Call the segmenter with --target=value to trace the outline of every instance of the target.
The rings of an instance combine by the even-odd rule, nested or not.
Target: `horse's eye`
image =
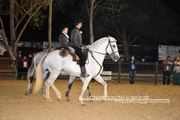
[[[113,45],[112,47],[115,48],[117,46]]]

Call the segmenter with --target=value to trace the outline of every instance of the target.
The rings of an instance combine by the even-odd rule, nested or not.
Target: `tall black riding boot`
[[[81,66],[80,69],[81,67],[81,72],[80,76],[84,78],[88,77],[89,76],[86,72],[85,66]]]

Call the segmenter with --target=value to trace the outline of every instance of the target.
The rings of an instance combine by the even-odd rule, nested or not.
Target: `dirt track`
[[[62,80],[58,80],[54,83],[60,91],[62,95],[62,100],[57,102],[54,92],[50,91],[51,98],[53,99],[53,102],[49,102],[43,99],[40,95],[24,96],[27,86],[27,81],[13,80],[0,80],[0,120],[179,120],[180,116],[180,86],[174,86],[172,85],[168,86],[158,85],[143,83],[131,85],[127,83],[118,84],[115,82],[108,82],[108,96],[148,96],[152,99],[158,98],[163,99],[170,99],[170,103],[155,103],[157,104],[149,103],[145,104],[131,103],[124,103],[111,101],[99,102],[101,101],[85,102],[87,106],[80,106],[78,99],[80,94],[81,90],[82,83],[78,80],[74,83],[70,96],[71,101],[67,102],[65,99],[64,95],[67,87],[68,81]],[[103,87],[99,84],[95,82],[94,83],[90,82],[90,88],[93,96],[101,96],[103,92]]]

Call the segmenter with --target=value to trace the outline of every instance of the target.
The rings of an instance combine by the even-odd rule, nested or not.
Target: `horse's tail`
[[[36,81],[35,81],[32,93],[34,94],[38,92],[41,88],[43,83],[42,72],[42,64],[47,55],[46,53],[41,59],[37,66],[36,65],[35,73],[36,77]]]

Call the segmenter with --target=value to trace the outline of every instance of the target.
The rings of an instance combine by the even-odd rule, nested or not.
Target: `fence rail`
[[[137,70],[136,77],[141,78],[149,78],[153,79],[155,84],[159,83],[158,82],[158,79],[161,79],[162,81],[163,75],[163,66],[162,62],[155,62],[149,63],[143,62],[145,63],[137,63]],[[129,72],[128,63],[123,62],[119,61],[120,62],[115,63],[111,61],[105,61],[104,64],[105,68],[104,70],[114,71],[112,72],[116,74],[112,74],[118,78],[118,82],[120,83],[122,78],[127,77],[125,78],[129,77]],[[172,79],[172,76],[171,77]]]
[[[151,63],[138,63],[137,66],[137,70],[136,77],[141,78],[150,78],[156,84],[158,83],[158,79],[161,79],[162,81],[163,73],[163,64],[160,62],[153,62]],[[112,61],[109,61],[105,60],[103,66],[104,64],[104,71],[111,71],[111,74],[102,74],[102,76],[105,76],[107,78],[117,78],[119,84],[122,80],[122,78],[128,78],[129,76],[129,74],[128,63],[122,62],[120,61],[116,63]],[[0,78],[15,78],[15,75],[12,67],[12,63],[10,58],[0,58],[1,63],[0,64]],[[64,74],[63,76],[65,76]],[[171,77],[172,79],[172,76]]]

